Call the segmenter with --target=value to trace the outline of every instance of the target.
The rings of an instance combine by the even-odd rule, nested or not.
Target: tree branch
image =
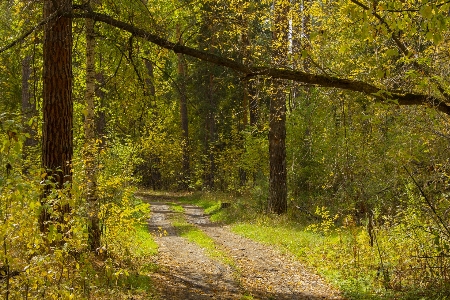
[[[94,12],[81,12],[70,14],[74,18],[91,18],[98,21],[126,31],[136,36],[176,53],[180,53],[206,61],[211,63],[229,68],[237,72],[244,74],[246,78],[257,76],[267,76],[280,79],[286,79],[322,87],[330,87],[359,92],[375,97],[378,101],[385,102],[389,100],[396,100],[399,105],[425,105],[434,107],[450,116],[450,106],[438,98],[423,94],[408,93],[403,91],[387,91],[376,86],[362,81],[346,79],[331,76],[311,74],[306,72],[275,68],[255,67],[250,67],[234,60],[189,47],[176,43],[171,42],[135,26],[115,19],[107,15]]]
[[[54,19],[55,19],[61,15],[57,12],[55,12],[45,19],[41,21],[36,25],[24,33],[9,44],[1,48],[0,49],[0,54],[8,50],[21,42],[34,32],[36,31],[46,24]]]
[[[390,27],[383,17],[382,17],[376,12],[374,7],[371,13],[376,18],[384,25],[385,25],[389,33],[391,33],[392,38],[396,44],[397,46],[405,56],[409,56],[410,52],[404,43],[399,39],[399,35],[396,34]],[[353,3],[359,6],[365,10],[370,11],[370,8],[357,0],[349,0]]]
[[[412,93],[401,91],[386,90],[378,87],[372,84],[357,80],[345,79],[332,76],[312,74],[300,71],[276,68],[260,67],[250,67],[237,61],[176,43],[150,33],[143,29],[127,23],[115,19],[107,15],[90,11],[84,11],[82,12],[68,12],[58,15],[59,14],[52,15],[39,23],[16,40],[8,45],[0,49],[0,53],[4,52],[20,42],[30,35],[33,31],[38,29],[54,18],[61,16],[76,18],[89,18],[123,30],[130,33],[136,37],[140,38],[176,53],[180,53],[221,66],[226,67],[244,75],[244,79],[257,76],[267,76],[280,79],[285,79],[321,87],[329,87],[352,91],[360,92],[373,97],[381,102],[387,102],[394,99],[398,105],[424,105],[436,108],[450,116],[450,106],[440,99],[426,94]]]
[[[383,17],[375,11],[375,6],[372,10],[367,6],[357,0],[349,0],[353,3],[359,6],[367,11],[371,11],[371,14],[383,24],[391,35],[392,38],[404,56],[409,57],[414,53],[408,49],[405,43],[400,40],[400,34],[394,31]],[[437,80],[431,79],[431,80],[437,87],[439,91],[449,102],[450,96],[443,87]],[[424,68],[415,61],[413,63],[414,66],[423,71],[429,76],[428,70]]]

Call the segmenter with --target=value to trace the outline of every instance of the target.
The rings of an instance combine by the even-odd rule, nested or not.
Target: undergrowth
[[[96,249],[96,253],[90,250],[88,243],[88,208],[85,194],[86,184],[82,178],[84,162],[79,154],[73,161],[74,177],[72,184],[60,189],[54,189],[47,195],[45,203],[41,199],[44,171],[31,162],[23,162],[22,149],[26,136],[20,133],[20,128],[9,126],[7,122],[0,124],[0,166],[8,165],[7,172],[0,171],[0,299],[143,299],[152,299],[152,285],[148,274],[153,269],[152,258],[157,249],[143,222],[149,215],[149,206],[134,196],[133,180],[132,176],[133,154],[131,150],[120,143],[112,143],[108,149],[99,152],[98,196],[99,216],[102,234],[100,248]],[[39,218],[45,204],[51,217],[46,231],[40,231]],[[57,210],[63,203],[70,206],[70,212],[61,213]]]
[[[295,256],[306,264],[314,269],[331,283],[339,288],[348,299],[448,299],[450,295],[448,283],[448,259],[436,251],[437,247],[430,239],[430,235],[412,219],[419,218],[417,212],[405,212],[395,218],[383,217],[383,222],[379,222],[369,231],[366,223],[358,226],[351,216],[346,216],[342,223],[336,222],[336,216],[331,215],[324,206],[316,210],[317,221],[309,224],[294,219],[292,214],[281,216],[265,214],[250,198],[229,196],[225,194],[199,193],[183,197],[181,201],[192,203],[204,208],[213,221],[231,224],[234,232],[249,238],[272,245]],[[221,203],[231,203],[230,207],[221,209]],[[434,242],[439,245],[439,239]]]

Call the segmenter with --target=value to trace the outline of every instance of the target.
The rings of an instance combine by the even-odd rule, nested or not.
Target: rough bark
[[[284,83],[282,80],[272,79],[272,92],[270,104],[269,139],[269,160],[270,168],[269,187],[268,210],[274,213],[281,214],[287,212],[287,180],[286,157],[286,96]],[[274,9],[274,15],[272,37],[272,63],[276,66],[282,66],[287,64],[289,22],[287,17],[289,10],[289,2],[285,0],[275,0],[273,5]]]
[[[72,136],[73,109],[72,96],[72,18],[62,16],[48,22],[45,26],[43,52],[44,50],[43,97],[43,124],[42,155],[42,166],[46,172],[44,178],[48,183],[44,186],[43,203],[45,205],[46,197],[54,185],[59,190],[71,182],[73,145]],[[57,11],[69,11],[72,5],[71,0],[46,0],[44,4],[44,18],[48,17]],[[50,216],[47,206],[43,205],[39,221],[41,231],[46,231]],[[69,211],[69,204],[59,203],[56,210],[60,212],[60,217]]]

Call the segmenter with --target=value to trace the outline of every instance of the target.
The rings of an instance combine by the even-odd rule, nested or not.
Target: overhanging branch
[[[393,99],[399,105],[426,105],[437,109],[449,115],[450,115],[450,106],[440,99],[429,95],[387,90],[382,89],[366,82],[356,80],[346,79],[330,76],[313,74],[300,71],[276,68],[260,67],[250,67],[234,60],[172,42],[133,25],[115,19],[107,15],[90,11],[83,11],[79,12],[65,13],[60,16],[76,18],[89,18],[109,25],[125,31],[154,44],[166,49],[200,59],[217,65],[226,67],[242,74],[247,78],[257,76],[266,76],[274,78],[290,80],[321,87],[329,87],[352,91],[360,92],[373,97],[379,101],[386,102]],[[10,44],[0,49],[0,53],[9,49],[24,39],[33,32],[58,15],[53,15],[37,24],[33,29],[28,31],[18,39]]]
[[[400,105],[426,105],[434,107],[450,116],[450,106],[441,100],[437,98],[424,94],[417,94],[400,91],[387,91],[365,82],[356,80],[344,79],[331,76],[313,74],[304,72],[277,68],[253,67],[249,67],[239,62],[200,50],[189,47],[176,43],[171,42],[135,26],[115,19],[107,15],[94,12],[81,12],[72,14],[71,17],[76,18],[91,18],[98,21],[126,31],[136,36],[176,53],[180,53],[206,61],[211,63],[229,68],[245,75],[245,77],[260,76],[266,76],[274,78],[283,79],[314,85],[321,87],[330,87],[359,92],[366,94],[375,98],[380,101],[394,100]]]

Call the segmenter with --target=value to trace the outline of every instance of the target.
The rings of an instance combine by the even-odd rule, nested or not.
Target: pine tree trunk
[[[269,195],[268,208],[270,212],[281,214],[285,213],[287,210],[287,180],[286,157],[286,95],[284,90],[283,81],[277,80],[273,80],[272,83],[274,90],[270,103],[269,139],[269,152],[270,170]]]
[[[269,189],[268,210],[273,213],[282,214],[287,211],[287,181],[286,158],[286,96],[283,81],[279,80],[272,80],[272,92],[270,104],[269,139],[269,150],[270,170]],[[286,65],[288,53],[288,42],[289,23],[288,19],[289,5],[289,1],[285,0],[274,0],[274,17],[272,37],[272,63],[277,67]]]
[[[59,17],[47,23],[44,30],[44,43],[43,47],[44,55],[43,94],[43,125],[42,156],[42,165],[46,172],[45,179],[53,183],[57,189],[62,189],[65,185],[70,184],[72,176],[73,137],[72,132],[73,113],[72,92],[72,19],[65,17]],[[72,0],[45,0],[44,5],[44,18],[48,17],[58,9],[70,11]],[[41,232],[46,232],[50,215],[48,209],[43,205],[39,220]],[[68,204],[60,203],[56,209],[62,214],[66,213],[70,210]],[[45,184],[42,200],[43,204],[52,187],[52,184]],[[58,7],[53,7],[54,2]]]

